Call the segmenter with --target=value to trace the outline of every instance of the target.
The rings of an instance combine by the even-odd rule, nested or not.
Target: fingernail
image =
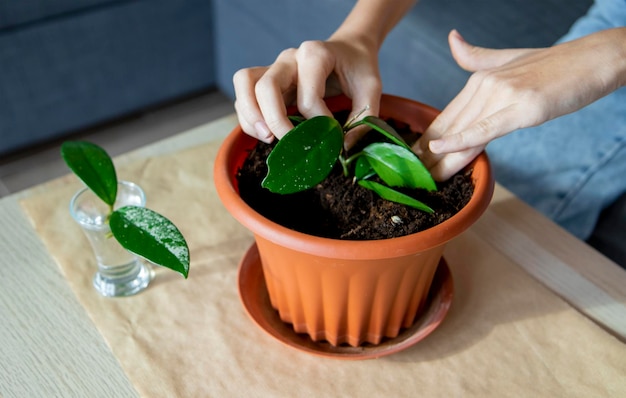
[[[258,139],[266,143],[271,143],[273,140],[273,136],[268,127],[264,121],[257,121],[254,126],[257,133],[257,135]]]
[[[446,143],[442,140],[434,140],[429,142],[429,147],[430,151],[436,154],[440,153],[444,148]]]
[[[465,40],[461,34],[455,29],[453,29],[452,32],[454,36],[458,39],[463,42],[465,42]]]

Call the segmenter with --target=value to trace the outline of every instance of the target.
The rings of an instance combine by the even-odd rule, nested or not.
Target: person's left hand
[[[441,181],[446,180],[472,161],[490,141],[517,129],[538,125],[546,121],[577,110],[619,88],[622,84],[619,58],[620,52],[614,47],[624,40],[625,29],[620,28],[600,32],[577,40],[547,48],[533,49],[512,49],[496,50],[477,47],[466,43],[458,32],[452,31],[448,37],[453,56],[462,68],[474,72],[463,89],[440,114],[413,147],[435,179]]]

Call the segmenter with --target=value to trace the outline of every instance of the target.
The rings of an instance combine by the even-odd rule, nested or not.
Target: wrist
[[[614,34],[618,37],[615,41],[617,48],[617,60],[616,60],[618,67],[618,76],[617,81],[618,87],[626,87],[626,27],[622,27],[620,28],[616,28]]]
[[[378,52],[384,41],[387,35],[404,16],[417,0],[394,0],[391,5],[388,0],[358,0],[352,10],[338,29],[330,38],[334,40],[358,40],[372,50]]]
[[[568,47],[566,51],[572,60],[571,65],[574,69],[574,73],[578,73],[586,84],[582,85],[590,90],[595,87],[595,96],[599,98],[608,94],[626,85],[626,28],[613,28],[595,32],[569,42],[562,43],[562,45]]]
[[[596,54],[594,58],[597,65],[597,71],[606,83],[607,92],[605,94],[618,89],[626,85],[626,28],[613,28],[597,32],[589,36],[592,50],[590,53]]]
[[[382,44],[383,39],[371,34],[355,29],[345,27],[341,27],[334,33],[331,36],[328,40],[332,42],[340,42],[348,44],[353,47],[363,48],[368,52],[372,54],[377,54]]]

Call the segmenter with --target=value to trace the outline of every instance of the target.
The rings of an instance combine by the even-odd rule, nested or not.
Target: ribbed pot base
[[[265,282],[261,263],[256,245],[252,245],[240,262],[238,280],[239,295],[242,303],[249,316],[262,330],[285,345],[313,355],[343,359],[361,359],[376,358],[392,354],[405,349],[422,340],[435,330],[444,319],[451,305],[453,294],[453,283],[451,274],[445,260],[442,260],[433,279],[431,289],[422,309],[412,325],[401,330],[395,338],[382,338],[378,344],[365,343],[355,347],[348,344],[331,344],[325,340],[314,341],[307,333],[297,333],[291,325],[281,320],[277,311],[272,307]]]

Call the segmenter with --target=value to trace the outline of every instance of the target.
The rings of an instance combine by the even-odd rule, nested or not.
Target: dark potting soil
[[[375,193],[353,182],[351,177],[344,177],[341,166],[337,164],[329,176],[321,183],[307,191],[286,195],[275,194],[262,187],[261,183],[267,173],[266,160],[274,145],[259,141],[250,153],[239,172],[237,177],[241,197],[248,205],[267,218],[288,228],[312,235],[330,238],[352,240],[375,240],[403,236],[430,228],[448,219],[465,206],[471,197],[474,189],[470,170],[460,172],[445,182],[437,184],[439,190],[432,192],[420,189],[401,191],[425,203],[434,210],[432,214],[382,199]],[[387,120],[408,142],[413,141],[419,136],[418,132],[411,132],[408,126],[392,120]],[[369,132],[351,152],[356,150],[381,137],[379,133]]]

